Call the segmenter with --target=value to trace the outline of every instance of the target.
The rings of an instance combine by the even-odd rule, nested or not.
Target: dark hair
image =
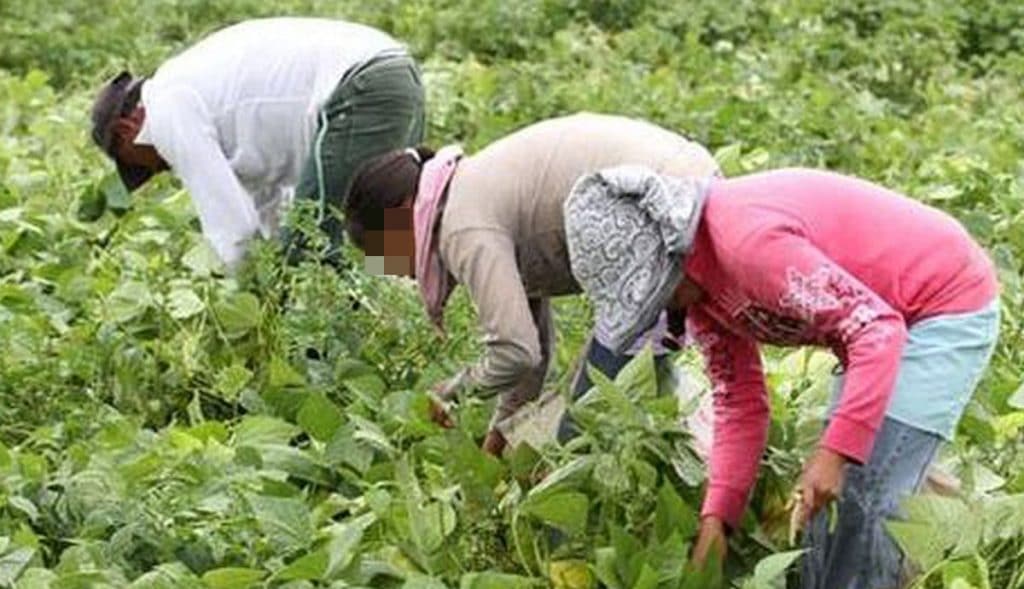
[[[365,250],[365,232],[384,229],[384,209],[399,207],[405,199],[411,195],[415,198],[423,164],[434,156],[434,151],[423,146],[412,149],[397,149],[375,157],[362,164],[356,173],[351,185],[345,207],[345,217],[346,231],[356,246]]]
[[[662,342],[665,347],[672,351],[677,351],[682,348],[682,344],[685,337],[687,312],[687,308],[674,308],[670,307],[666,309],[667,321],[667,336]]]

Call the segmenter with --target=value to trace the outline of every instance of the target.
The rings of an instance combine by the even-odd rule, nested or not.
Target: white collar
[[[146,107],[148,91],[152,88],[148,80],[143,85],[140,95],[139,102],[146,110],[146,116],[138,133],[133,142],[136,145],[153,145],[150,133],[149,109]]]

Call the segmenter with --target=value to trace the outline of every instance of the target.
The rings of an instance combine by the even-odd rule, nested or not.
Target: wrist
[[[728,528],[723,519],[714,515],[706,515],[701,518],[700,523],[700,529],[701,531],[726,533]]]
[[[835,450],[827,446],[822,445],[817,448],[816,453],[819,458],[827,461],[833,464],[840,465],[844,465],[852,460],[850,457],[841,452]]]

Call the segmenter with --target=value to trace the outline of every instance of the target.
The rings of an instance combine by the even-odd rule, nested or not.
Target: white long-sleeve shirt
[[[146,118],[135,143],[152,145],[190,191],[204,234],[227,267],[233,268],[244,255],[246,241],[259,232],[265,239],[276,233],[282,207],[289,202],[313,141],[319,110],[346,72],[383,51],[402,47],[399,43],[384,33],[368,27],[340,21],[309,18],[274,18],[248,21],[217,31],[163,64],[143,86],[141,98]]]

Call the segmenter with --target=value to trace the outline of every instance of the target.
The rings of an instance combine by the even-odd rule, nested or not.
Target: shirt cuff
[[[729,487],[718,485],[712,485],[708,487],[701,513],[701,517],[713,516],[719,518],[732,529],[737,529],[746,506],[748,492],[744,493]]]
[[[861,423],[840,415],[833,415],[821,442],[822,446],[840,454],[857,463],[862,464],[866,463],[870,455],[876,436],[876,430]]]
[[[458,398],[460,393],[467,388],[468,380],[468,370],[462,370],[452,377],[431,391],[433,397],[444,403],[458,403]]]

